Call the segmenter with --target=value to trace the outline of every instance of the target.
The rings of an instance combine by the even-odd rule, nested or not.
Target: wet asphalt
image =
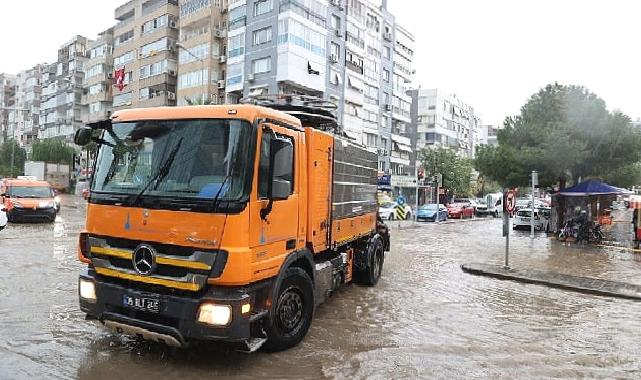
[[[463,274],[459,265],[472,262],[502,264],[504,248],[500,219],[436,224],[404,225],[400,230],[394,226],[392,250],[386,257],[382,279],[376,287],[347,286],[318,308],[309,334],[299,346],[284,352],[244,354],[215,345],[178,349],[114,335],[95,323],[86,321],[78,308],[77,277],[82,265],[76,259],[76,238],[84,223],[84,202],[65,197],[62,210],[54,224],[10,224],[0,235],[0,379],[159,379],[166,378],[195,379],[211,378],[338,379],[495,378],[641,378],[641,361],[637,352],[641,335],[641,302],[580,294],[544,287]],[[541,233],[531,240],[527,231],[512,233],[510,261],[513,267],[527,268],[641,284],[641,254],[624,248],[582,246],[557,242]],[[607,234],[609,241],[626,241],[631,234],[628,213],[620,210]]]

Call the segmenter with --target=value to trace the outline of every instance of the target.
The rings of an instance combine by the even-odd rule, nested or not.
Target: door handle
[[[289,239],[291,240],[287,240],[286,245],[286,249],[294,249],[296,246],[296,239]]]

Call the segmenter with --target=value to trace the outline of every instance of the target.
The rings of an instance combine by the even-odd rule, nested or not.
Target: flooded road
[[[504,245],[499,219],[438,225],[428,224],[412,229],[394,230],[392,250],[387,256],[382,278],[377,287],[348,286],[318,308],[307,338],[296,348],[276,354],[257,353],[248,355],[210,346],[179,350],[113,335],[94,323],[85,321],[77,302],[77,275],[82,266],[76,259],[76,237],[84,222],[83,205],[63,208],[55,224],[12,224],[0,234],[0,379],[78,378],[83,379],[120,379],[285,378],[296,379],[343,378],[366,379],[467,378],[640,378],[641,362],[637,351],[641,334],[641,303],[581,294],[543,287],[468,275],[459,270],[463,262],[503,263]],[[531,241],[527,232],[512,234],[511,265],[641,284],[641,255],[621,250],[560,244],[542,235]],[[621,223],[621,232],[630,225]]]

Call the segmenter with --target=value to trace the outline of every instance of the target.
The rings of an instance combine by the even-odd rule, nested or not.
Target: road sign
[[[404,197],[401,195],[402,196],[398,196],[396,201],[398,205],[404,205],[406,201]]]
[[[401,204],[397,204],[395,207],[395,216],[396,220],[405,220],[406,218],[406,213],[405,206]]]
[[[515,191],[511,190],[507,192],[506,196],[505,207],[504,211],[511,213],[515,210],[516,204],[516,196]]]

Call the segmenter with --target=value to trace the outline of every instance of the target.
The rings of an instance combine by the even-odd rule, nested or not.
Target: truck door
[[[257,172],[255,176],[255,184],[251,202],[250,241],[253,257],[253,270],[257,277],[267,277],[277,274],[281,263],[288,254],[297,248],[297,238],[299,223],[299,202],[302,183],[300,179],[300,157],[302,153],[300,143],[300,133],[274,124],[265,123],[260,126],[258,139],[259,143]],[[272,139],[278,139],[292,145],[280,151],[275,158],[278,162],[277,167],[272,168],[272,177],[277,179],[280,196],[272,199],[271,206],[268,194],[270,175],[270,153],[273,146]]]

